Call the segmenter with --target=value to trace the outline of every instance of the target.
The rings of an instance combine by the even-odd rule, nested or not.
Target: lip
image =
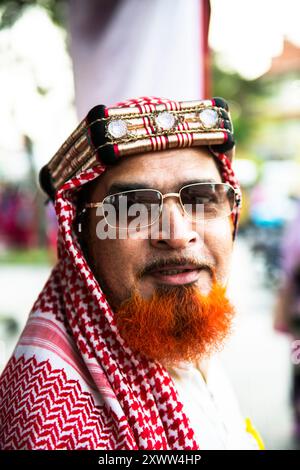
[[[174,266],[169,266],[162,268],[158,270],[154,270],[151,272],[149,274],[161,283],[173,285],[180,285],[194,282],[198,280],[201,271],[201,267],[197,267],[192,265],[172,265]],[[177,274],[165,274],[164,271],[168,271],[171,270],[187,270]]]

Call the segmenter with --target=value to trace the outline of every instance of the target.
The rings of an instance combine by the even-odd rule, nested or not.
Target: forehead
[[[214,158],[206,148],[187,148],[183,149],[169,150],[159,152],[147,153],[125,157],[99,177],[96,189],[98,195],[105,195],[112,185],[118,183],[131,183],[144,184],[163,191],[173,190],[177,190],[179,185],[198,180],[214,180],[218,182],[222,181],[219,171]]]

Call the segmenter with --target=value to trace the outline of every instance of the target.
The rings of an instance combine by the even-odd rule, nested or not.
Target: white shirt
[[[259,449],[257,441],[251,434],[246,431],[246,423],[241,414],[234,392],[228,379],[225,374],[221,365],[215,357],[209,360],[209,366],[206,382],[199,369],[195,367],[192,363],[182,362],[176,367],[166,367],[175,384],[181,403],[195,433],[195,438],[201,450],[230,450],[249,449],[255,450]]]

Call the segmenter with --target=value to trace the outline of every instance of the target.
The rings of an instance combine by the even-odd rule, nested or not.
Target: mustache
[[[139,274],[140,278],[151,273],[153,271],[165,268],[177,266],[182,265],[191,265],[195,267],[195,269],[204,269],[210,272],[211,276],[214,277],[215,269],[214,264],[207,260],[200,260],[194,257],[182,256],[181,257],[163,258],[154,259],[150,262],[143,268]]]

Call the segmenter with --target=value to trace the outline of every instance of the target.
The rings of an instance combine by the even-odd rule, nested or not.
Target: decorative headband
[[[209,146],[214,152],[225,153],[232,161],[234,144],[233,129],[227,102],[221,98],[214,98],[210,100],[175,102],[171,101],[155,104],[151,103],[143,106],[125,106],[107,107],[99,104],[93,108],[59,149],[47,165],[42,168],[40,174],[40,185],[50,198],[54,199],[55,193],[64,183],[77,174],[98,164],[109,166],[114,164],[120,157],[134,154],[195,146]]]

